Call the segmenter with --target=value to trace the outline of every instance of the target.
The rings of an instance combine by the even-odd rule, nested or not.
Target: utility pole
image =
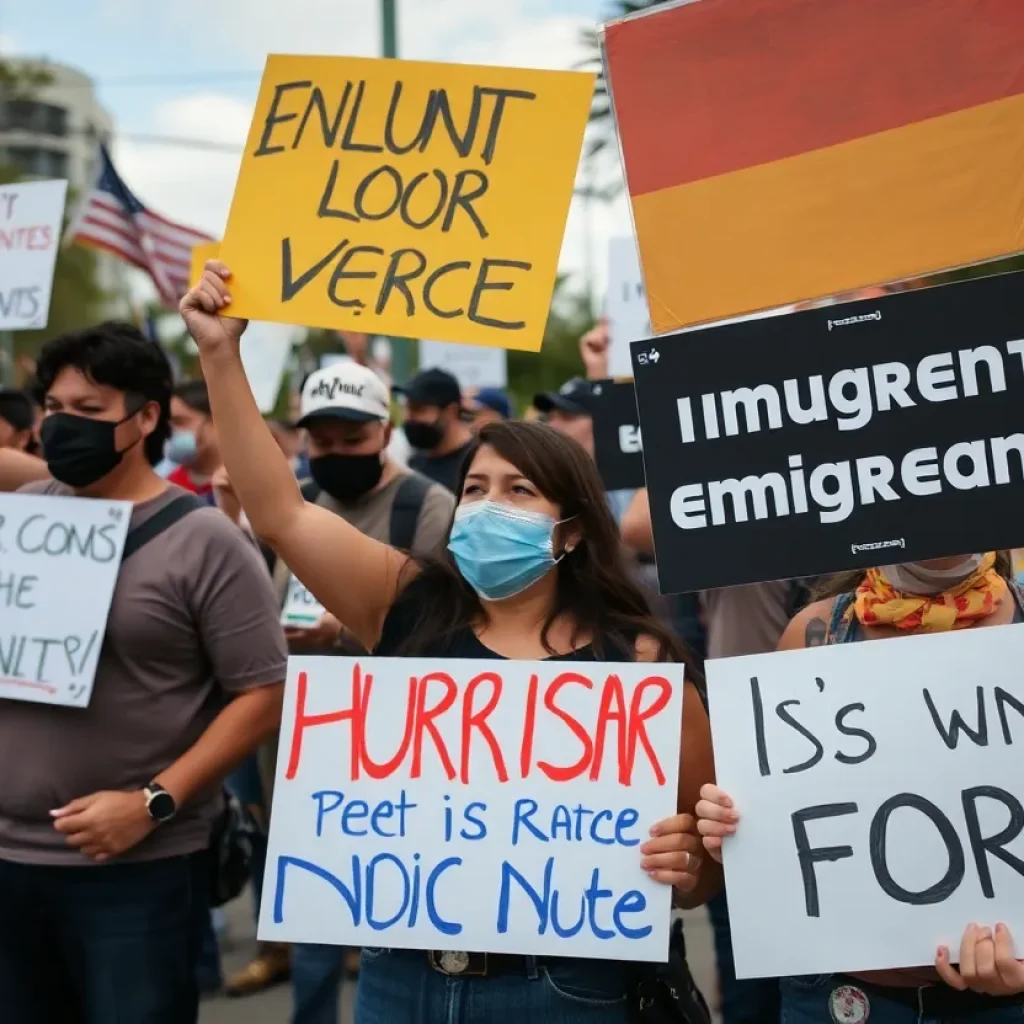
[[[398,0],[381,0],[382,50],[382,55],[386,58],[398,58]],[[403,338],[390,338],[392,356],[391,375],[395,383],[405,384],[413,374],[413,359],[412,340]]]

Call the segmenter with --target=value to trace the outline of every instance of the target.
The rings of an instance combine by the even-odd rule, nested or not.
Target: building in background
[[[63,178],[69,181],[69,214],[90,191],[98,173],[100,143],[109,147],[114,133],[113,119],[97,99],[92,79],[75,68],[41,59],[4,55],[2,64],[16,75],[20,72],[45,79],[14,95],[0,98],[0,163],[15,168],[28,178]],[[130,315],[128,270],[124,263],[109,255],[97,252],[97,283],[111,298],[107,314],[113,316]]]

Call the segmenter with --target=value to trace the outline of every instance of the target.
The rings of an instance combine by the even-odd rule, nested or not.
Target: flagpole
[[[393,59],[398,57],[398,0],[381,0],[382,56]],[[411,339],[391,337],[391,375],[395,383],[405,384],[413,374],[413,351]]]

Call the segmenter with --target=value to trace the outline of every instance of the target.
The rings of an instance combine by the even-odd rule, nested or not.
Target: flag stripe
[[[1024,93],[1024,0],[697,0],[687,5],[606,26],[606,56],[630,195],[637,195],[763,164]],[[1018,144],[1024,147],[1024,126],[1019,126]]]
[[[633,206],[653,329],[660,332],[942,270],[1024,250],[1024,152],[1019,135],[1024,121],[1024,95],[768,164],[636,197]]]

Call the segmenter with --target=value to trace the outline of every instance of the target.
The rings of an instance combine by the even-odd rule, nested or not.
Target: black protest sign
[[[1017,546],[1024,536],[1024,272],[689,332],[631,345],[661,590],[668,593],[802,576]]]
[[[592,410],[595,458],[600,475],[607,490],[634,489],[642,488],[645,483],[640,431],[633,381],[605,381],[595,382],[590,404]]]

